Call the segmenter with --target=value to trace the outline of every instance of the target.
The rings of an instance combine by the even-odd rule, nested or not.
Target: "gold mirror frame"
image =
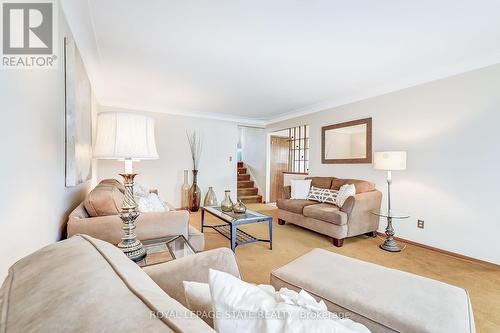
[[[367,118],[341,123],[322,127],[322,137],[321,135],[322,144],[321,155],[323,164],[353,164],[372,163],[372,118]],[[365,158],[339,159],[325,159],[325,135],[326,131],[334,129],[348,127],[358,125],[362,125],[366,124],[367,131],[366,134],[366,153]]]

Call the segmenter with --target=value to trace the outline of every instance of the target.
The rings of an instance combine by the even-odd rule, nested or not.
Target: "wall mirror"
[[[366,118],[322,127],[322,163],[372,163],[372,118]]]

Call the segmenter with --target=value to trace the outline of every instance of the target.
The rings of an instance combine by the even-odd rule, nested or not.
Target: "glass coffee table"
[[[146,251],[146,257],[140,261],[136,262],[140,267],[144,267],[162,263],[194,254],[195,252],[183,235],[178,235],[174,236],[144,240],[142,242]]]
[[[219,206],[211,206],[207,207],[201,207],[202,211],[201,216],[201,231],[203,232],[205,228],[211,228],[230,240],[233,253],[236,247],[240,245],[247,244],[260,241],[261,242],[269,242],[269,247],[272,251],[272,217],[253,211],[247,209],[246,213],[242,214],[237,214],[233,212],[223,212]],[[242,230],[238,229],[238,226],[249,224],[258,223],[260,222],[267,222],[269,230],[269,239],[260,239]],[[223,224],[213,225],[205,225],[205,211],[223,221]]]

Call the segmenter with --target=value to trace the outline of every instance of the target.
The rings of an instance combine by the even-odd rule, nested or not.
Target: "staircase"
[[[240,200],[244,203],[262,203],[262,196],[258,194],[258,188],[254,187],[254,181],[251,180],[250,174],[247,174],[247,169],[243,162],[238,162],[237,167],[238,176],[237,189],[237,196],[238,200]]]

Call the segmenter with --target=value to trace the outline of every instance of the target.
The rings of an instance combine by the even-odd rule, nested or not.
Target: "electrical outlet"
[[[421,229],[424,229],[424,220],[419,220],[421,219],[417,220],[417,227]]]

